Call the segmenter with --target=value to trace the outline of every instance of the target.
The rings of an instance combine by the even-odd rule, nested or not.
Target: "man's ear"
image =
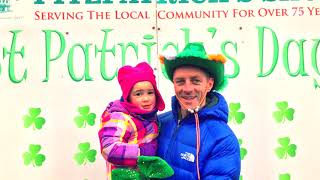
[[[208,80],[207,87],[207,92],[208,92],[213,88],[214,84],[214,79],[210,77]]]

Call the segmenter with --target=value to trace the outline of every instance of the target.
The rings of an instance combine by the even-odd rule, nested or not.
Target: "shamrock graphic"
[[[279,176],[279,180],[290,180],[290,174],[286,173],[288,174],[280,174]]]
[[[238,112],[241,107],[241,104],[239,103],[230,103],[229,106],[229,110],[230,110],[229,114],[228,121],[232,121],[234,118],[234,123],[238,124],[242,124],[242,120],[243,121],[245,117],[245,113],[241,112]]]
[[[93,126],[95,123],[96,114],[92,113],[88,113],[90,112],[90,110],[89,106],[83,106],[78,108],[78,113],[79,111],[80,115],[75,117],[74,120],[74,121],[78,128],[85,128],[87,124],[91,126]]]
[[[78,149],[81,151],[79,152],[74,155],[74,159],[77,163],[79,165],[85,165],[87,161],[91,162],[95,162],[95,157],[97,153],[97,151],[93,149],[90,149],[90,143],[88,142],[84,142],[86,143],[81,143],[78,145]]]
[[[41,109],[39,108],[29,108],[29,115],[24,115],[23,118],[24,122],[24,126],[25,128],[29,128],[32,124],[33,126],[34,131],[36,127],[36,129],[41,129],[42,127],[45,123],[45,119],[42,117],[37,117],[40,115],[41,111]]]
[[[23,157],[24,163],[26,166],[32,163],[33,166],[42,166],[42,165],[45,160],[45,155],[41,154],[39,154],[40,150],[41,150],[41,146],[36,144],[30,144],[29,147],[29,152],[27,152],[23,153]]]
[[[294,157],[296,155],[296,151],[297,147],[295,144],[290,144],[290,138],[288,137],[282,137],[284,138],[279,138],[278,141],[281,146],[275,149],[275,152],[279,159],[287,159],[287,155],[292,156],[290,157]]]
[[[285,118],[286,119],[290,121],[292,121],[294,117],[294,112],[296,111],[292,108],[288,108],[288,102],[284,101],[280,102],[277,102],[276,105],[277,106],[279,110],[274,112],[273,111],[273,116],[277,123],[285,122]]]
[[[243,140],[242,139],[238,139],[238,140],[240,147],[240,156],[242,161],[247,154],[247,150],[246,149],[241,147],[241,146],[243,142]]]

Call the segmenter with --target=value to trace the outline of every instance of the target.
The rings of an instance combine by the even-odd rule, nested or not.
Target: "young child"
[[[158,129],[157,118],[156,114],[158,110],[162,111],[165,107],[164,102],[157,88],[154,74],[152,69],[145,61],[134,67],[130,66],[124,66],[119,69],[118,74],[118,81],[121,87],[122,93],[121,99],[110,103],[102,115],[101,120],[101,128],[98,133],[100,141],[102,155],[107,162],[107,179],[122,179],[164,178],[173,175],[173,170],[161,159],[156,157]],[[149,173],[153,171],[157,171],[158,175],[154,177],[154,173]],[[159,174],[159,168],[165,170]],[[157,169],[149,169],[153,167]]]

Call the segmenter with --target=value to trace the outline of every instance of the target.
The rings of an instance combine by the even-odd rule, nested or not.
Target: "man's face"
[[[185,67],[180,67],[175,70],[173,76],[173,81],[175,93],[176,95],[182,102],[187,108],[191,108],[193,109],[197,106],[199,105],[200,101],[203,96],[206,96],[207,92],[209,92],[213,86],[214,82],[212,78],[208,77],[208,75],[198,68],[189,66],[183,66]],[[202,108],[205,104],[205,99],[200,106]],[[182,109],[184,109],[183,107],[182,105]]]

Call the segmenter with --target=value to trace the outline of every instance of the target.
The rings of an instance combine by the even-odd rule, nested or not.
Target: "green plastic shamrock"
[[[87,124],[91,126],[93,126],[95,123],[96,114],[92,113],[88,113],[90,112],[90,110],[89,106],[78,107],[78,113],[79,111],[80,115],[75,117],[74,120],[74,121],[76,124],[78,128],[85,128]]]
[[[139,156],[137,161],[137,165],[141,173],[146,177],[150,179],[154,178],[158,179],[167,178],[173,175],[174,173],[173,169],[170,166],[166,161],[159,157],[155,156]]]
[[[279,176],[279,180],[290,180],[290,174],[286,173],[288,174],[280,174]]]
[[[137,164],[138,168],[138,170],[129,168],[119,168],[112,170],[111,174],[112,180],[141,180],[160,179],[167,178],[173,175],[174,173],[173,169],[171,168],[169,164],[166,163],[166,161],[156,156],[138,156]]]
[[[30,144],[29,147],[29,152],[25,152],[23,153],[23,157],[24,163],[26,166],[32,163],[33,166],[42,166],[42,165],[46,158],[45,159],[45,155],[41,154],[39,154],[40,150],[41,150],[41,146],[36,144]]]
[[[278,141],[281,146],[281,147],[276,148],[275,151],[275,152],[279,159],[287,159],[287,155],[292,156],[290,157],[294,157],[296,155],[296,151],[297,147],[295,144],[290,144],[290,139],[289,137],[285,137],[283,138],[279,138]]]
[[[36,129],[41,129],[42,127],[45,123],[45,119],[42,117],[37,117],[40,115],[41,111],[41,109],[39,108],[29,108],[29,115],[24,115],[23,118],[24,122],[24,126],[25,128],[29,128],[32,124],[33,126],[34,131],[36,127]]]
[[[247,154],[247,150],[246,149],[241,147],[242,143],[243,143],[242,139],[238,139],[238,140],[240,147],[240,156],[242,161]]]
[[[137,170],[129,168],[117,168],[113,170],[112,169],[111,175],[111,179],[114,180],[147,180],[150,178],[145,177],[142,173]]]
[[[234,119],[236,124],[242,124],[243,121],[245,117],[245,113],[241,112],[237,112],[240,110],[241,106],[241,104],[239,103],[230,103],[229,106],[230,111],[229,114],[228,121],[232,121]]]
[[[84,142],[86,143],[81,143],[78,145],[78,149],[81,151],[79,152],[74,155],[74,159],[77,163],[79,165],[85,165],[87,161],[91,162],[95,162],[97,151],[93,149],[90,149],[90,143],[88,142]]]
[[[292,108],[288,108],[288,102],[284,101],[280,102],[277,102],[276,105],[277,106],[279,110],[274,112],[273,111],[273,116],[277,123],[285,122],[285,118],[286,119],[290,121],[292,121],[294,118],[294,114],[295,110]]]

